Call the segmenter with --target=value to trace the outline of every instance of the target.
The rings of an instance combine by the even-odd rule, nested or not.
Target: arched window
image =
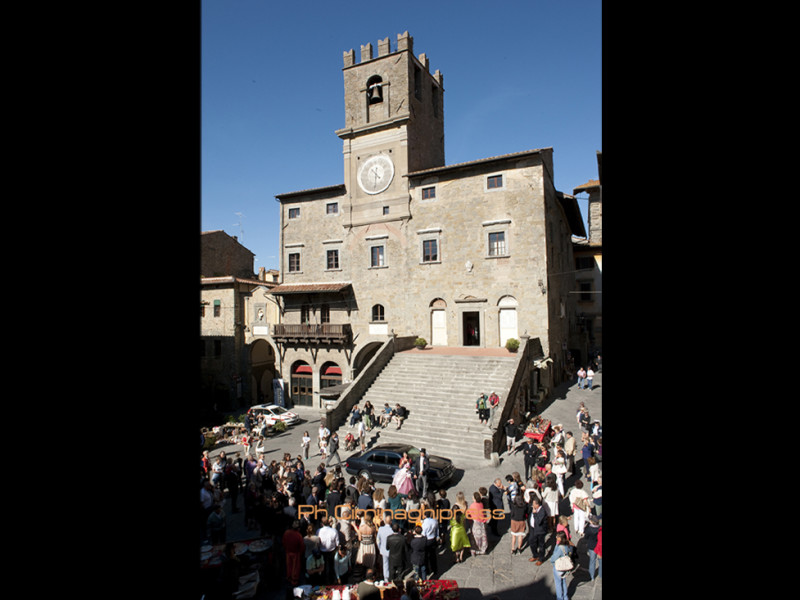
[[[368,104],[374,104],[383,102],[382,77],[375,75],[368,79],[367,84],[367,98]]]
[[[519,339],[518,328],[518,317],[517,312],[518,302],[513,296],[507,295],[498,300],[499,313],[498,317],[500,334],[499,345],[504,346],[509,338]]]
[[[446,311],[447,303],[441,298],[437,298],[430,303],[431,313],[431,340],[430,344],[433,346],[447,346],[447,322]]]
[[[385,321],[385,314],[383,305],[377,304],[372,307],[372,322],[381,322]]]

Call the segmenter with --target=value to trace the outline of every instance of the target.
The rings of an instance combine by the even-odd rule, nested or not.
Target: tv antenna
[[[242,243],[243,241],[243,234],[242,221],[243,213],[241,212],[236,212],[235,215],[239,216],[239,220],[237,224],[239,228],[239,242]]]

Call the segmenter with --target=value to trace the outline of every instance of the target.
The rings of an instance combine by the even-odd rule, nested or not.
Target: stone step
[[[379,413],[384,404],[394,407],[398,402],[409,410],[409,416],[399,431],[392,423],[385,429],[375,428],[367,437],[373,443],[399,442],[427,448],[430,453],[450,458],[456,462],[485,462],[483,447],[488,427],[479,423],[474,404],[481,393],[502,392],[511,382],[517,362],[515,358],[411,354],[402,353],[394,355],[362,397],[360,405],[369,400]]]

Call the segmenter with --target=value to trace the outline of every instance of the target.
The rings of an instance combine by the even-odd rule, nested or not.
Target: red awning
[[[341,368],[337,366],[329,366],[325,371],[324,375],[337,375],[341,376],[342,374]]]
[[[335,293],[343,291],[352,286],[350,282],[331,282],[327,283],[310,283],[282,284],[270,289],[270,293],[274,295],[301,294],[304,293]]]
[[[293,371],[293,373],[298,374],[312,374],[312,370],[311,366],[307,365],[298,365]]]

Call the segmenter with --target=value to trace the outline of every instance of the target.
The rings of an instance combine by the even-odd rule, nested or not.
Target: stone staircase
[[[369,433],[379,433],[376,443],[407,443],[419,447],[425,447],[428,453],[450,458],[457,466],[485,462],[483,446],[485,437],[490,433],[488,426],[479,423],[475,407],[477,397],[482,393],[496,392],[501,398],[513,379],[516,362],[514,357],[448,355],[419,352],[402,352],[394,355],[362,397],[359,407],[369,400],[379,413],[387,402],[392,409],[398,402],[409,410],[409,415],[399,431],[393,423],[384,429],[378,428]]]

